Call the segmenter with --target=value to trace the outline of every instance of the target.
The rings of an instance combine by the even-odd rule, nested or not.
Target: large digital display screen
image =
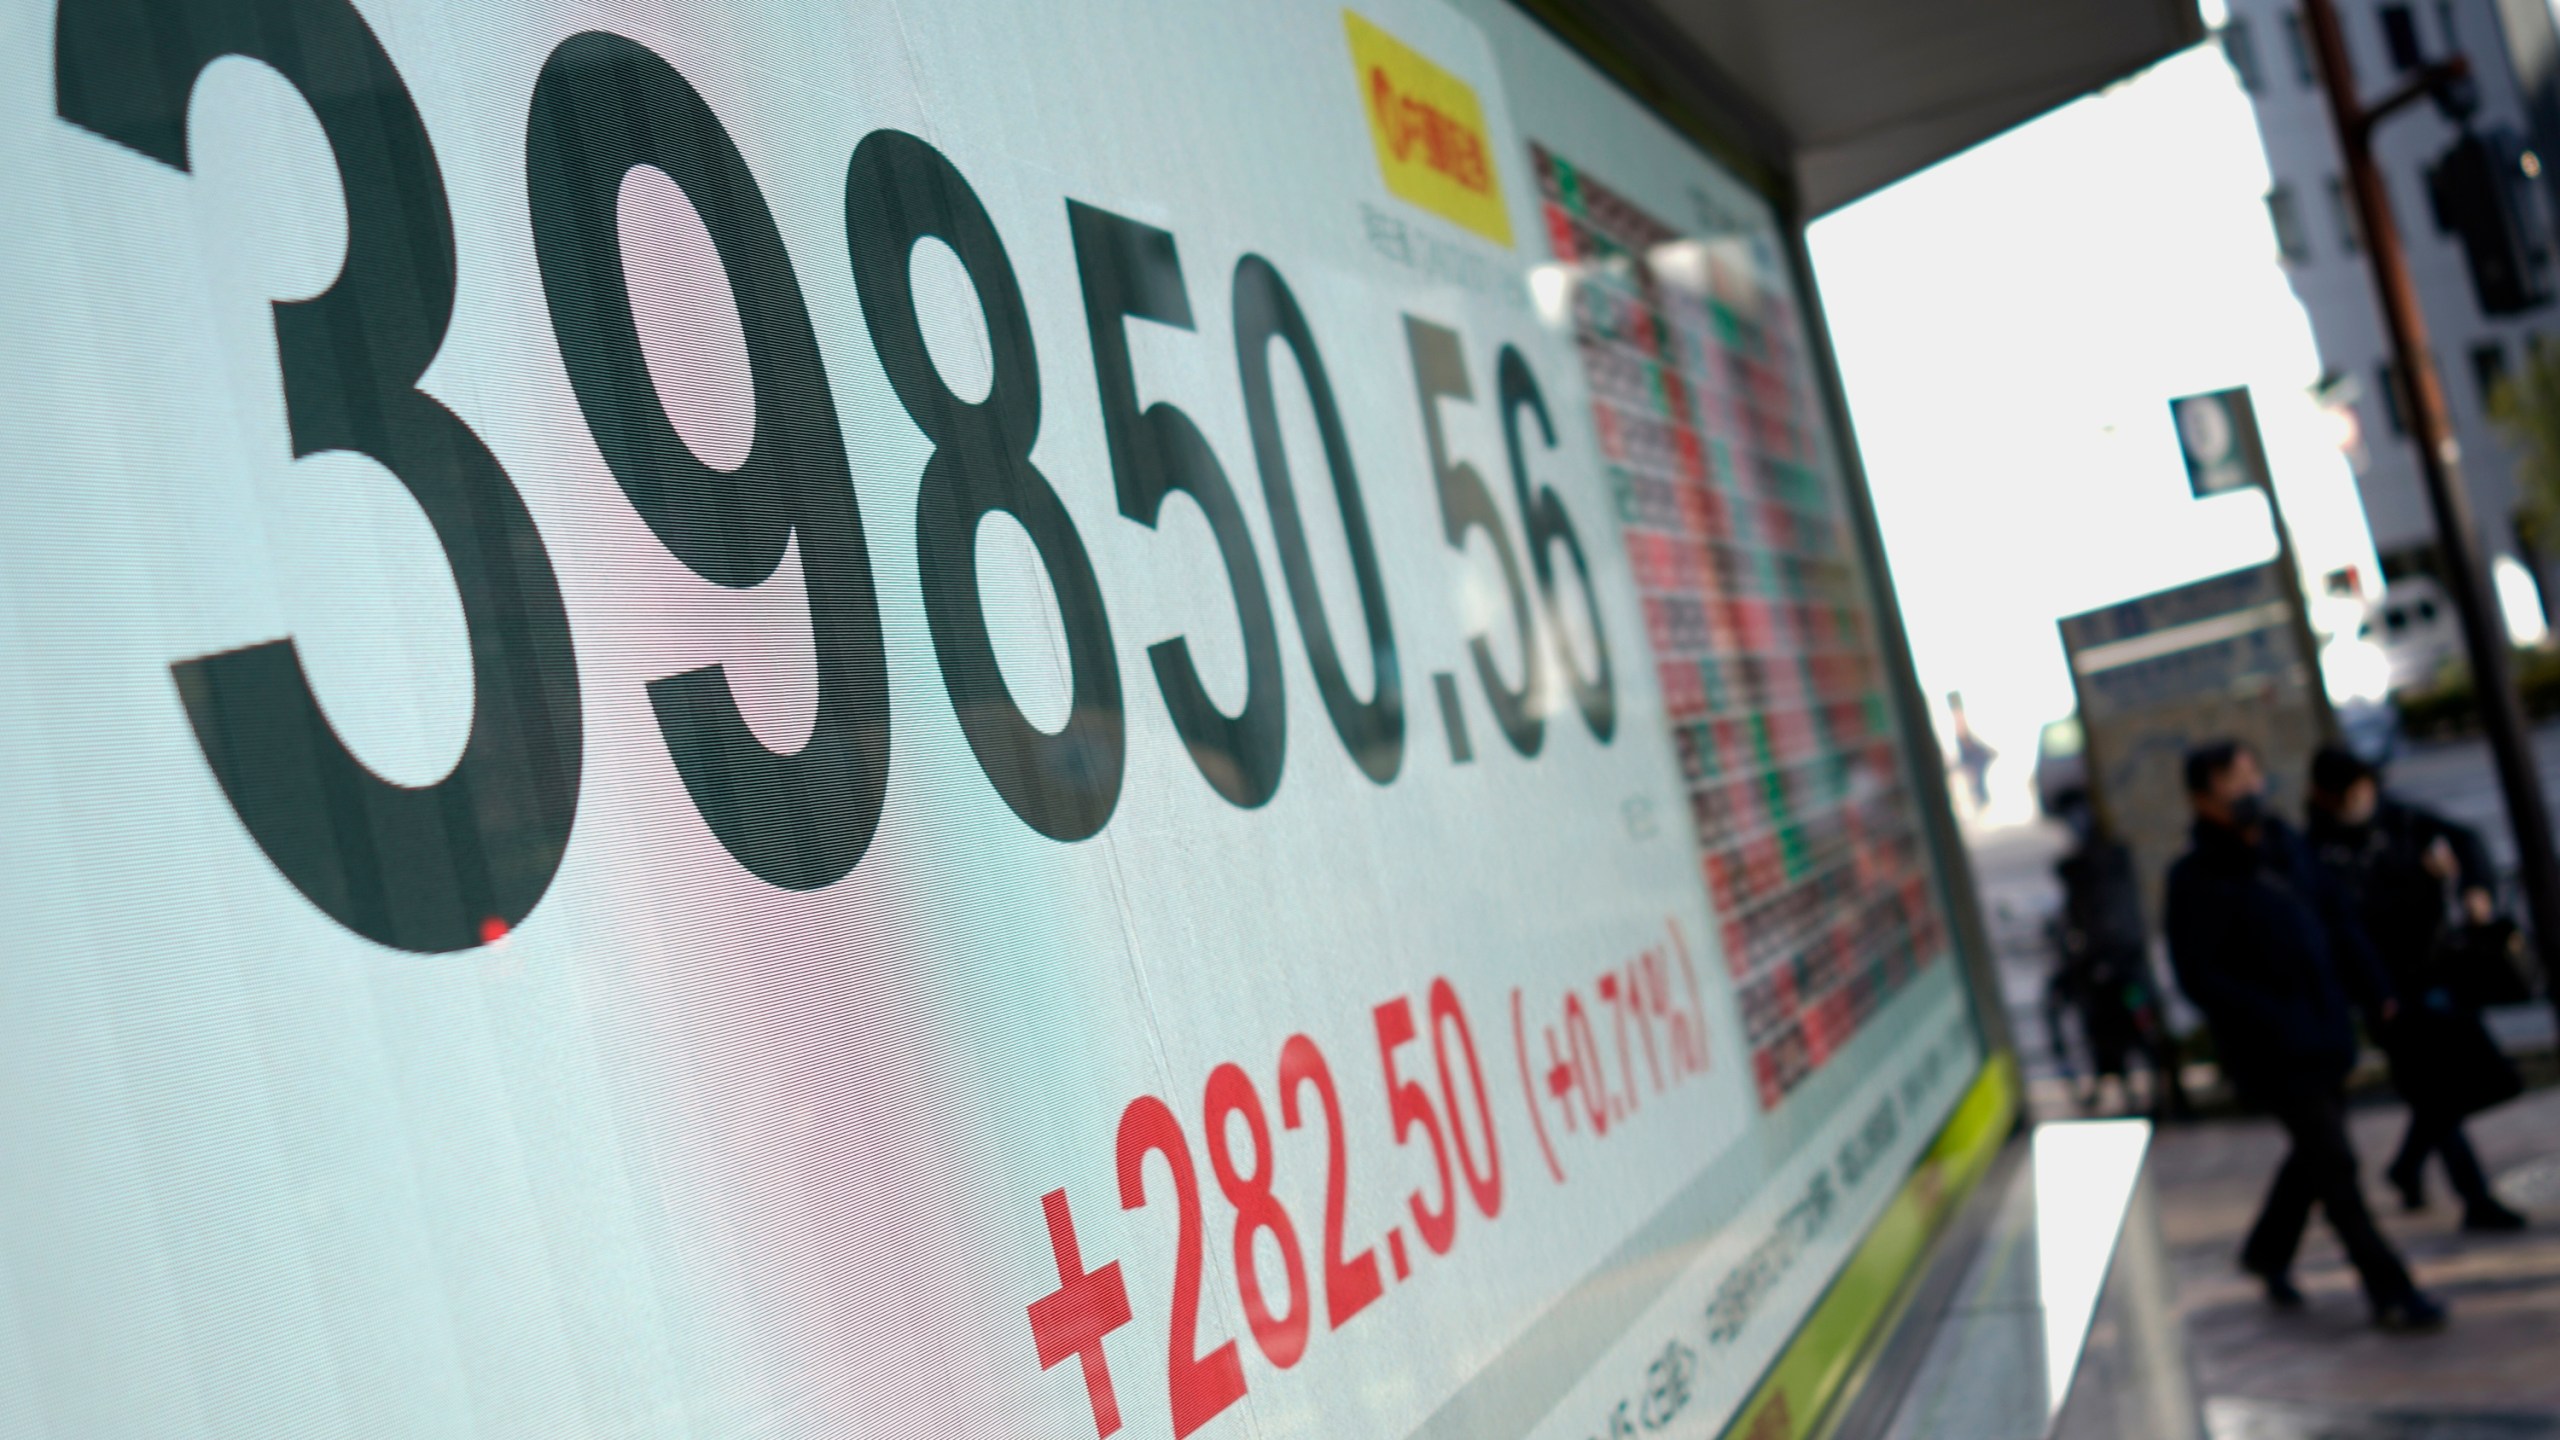
[[[1704,1436],[1730,1423],[1982,1064],[1784,230],[1768,203],[1527,16],[1493,0],[1282,4],[299,0],[7,0],[0,12],[0,454],[0,1436]]]

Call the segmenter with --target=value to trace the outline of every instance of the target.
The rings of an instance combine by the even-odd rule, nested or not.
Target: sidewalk
[[[2263,1120],[2228,1118],[2168,1127],[2159,1134],[2154,1161],[2164,1234],[2175,1266],[2179,1306],[2214,1440],[2535,1440],[2560,1436],[2560,1089],[2542,1089],[2473,1122],[2469,1133],[2505,1199],[2534,1216],[2537,1228],[2515,1236],[2465,1236],[2439,1170],[2430,1174],[2432,1208],[2408,1215],[2378,1175],[2399,1138],[2406,1112],[2394,1103],[2359,1108],[2353,1127],[2375,1210],[2426,1288],[2452,1305],[2454,1322],[2440,1334],[2410,1337],[2387,1335],[2370,1326],[2353,1274],[2326,1225],[2316,1219],[2295,1276],[2311,1303],[2293,1315],[2271,1310],[2234,1258],[2284,1147],[2278,1128]]]

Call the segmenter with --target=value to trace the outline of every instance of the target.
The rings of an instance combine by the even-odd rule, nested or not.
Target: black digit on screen
[[[724,587],[751,587],[772,578],[796,533],[817,665],[817,710],[809,740],[791,754],[773,752],[749,728],[719,663],[654,680],[647,689],[673,762],[706,823],[743,867],[775,886],[808,890],[843,878],[868,849],[882,810],[890,747],[890,712],[879,614],[867,545],[839,424],[806,305],[775,223],[739,151],[699,93],[660,56],[621,36],[588,31],[556,47],[535,86],[526,142],[528,193],[545,295],[571,385],[608,467],[659,541],[691,570]],[[702,462],[677,433],[646,366],[622,258],[617,207],[627,176],[641,165],[661,170],[689,200],[710,236],[734,297],[746,344],[754,405],[753,439],[743,463],[725,472]]]
[[[1534,622],[1515,551],[1501,515],[1479,471],[1471,463],[1449,457],[1439,402],[1472,400],[1474,394],[1458,336],[1448,328],[1408,315],[1405,320],[1409,352],[1443,518],[1444,538],[1452,549],[1463,551],[1470,531],[1483,534],[1501,570],[1521,660],[1521,682],[1516,686],[1505,685],[1486,636],[1471,636],[1470,649],[1480,683],[1509,745],[1522,756],[1535,756],[1543,743],[1544,723],[1535,706],[1543,669]]]
[[[1377,556],[1341,416],[1310,327],[1280,271],[1260,255],[1247,254],[1236,265],[1232,289],[1236,349],[1255,456],[1293,609],[1330,721],[1358,768],[1373,781],[1385,785],[1399,772],[1404,747],[1404,718],[1397,650]],[[1275,341],[1287,347],[1305,383],[1346,538],[1372,657],[1373,691],[1365,701],[1350,686],[1320,592],[1289,467],[1273,382],[1271,354]]]
[[[1538,383],[1520,351],[1505,344],[1497,360],[1497,382],[1510,470],[1532,568],[1550,627],[1578,706],[1592,735],[1604,744],[1613,737],[1615,720],[1613,672],[1597,594],[1582,545],[1553,486],[1540,485],[1532,492],[1520,421],[1524,414],[1535,417],[1542,446],[1552,452],[1557,438]],[[1582,592],[1594,651],[1592,675],[1584,677],[1558,594],[1551,547],[1559,543],[1566,547]]]
[[[1166,401],[1139,410],[1126,320],[1135,318],[1189,332],[1195,325],[1172,234],[1097,208],[1070,201],[1068,209],[1102,404],[1103,423],[1122,515],[1153,529],[1169,495],[1188,493],[1210,526],[1229,580],[1246,657],[1246,695],[1236,715],[1225,715],[1205,692],[1186,639],[1177,636],[1150,647],[1149,656],[1173,723],[1205,779],[1229,802],[1248,809],[1269,801],[1279,785],[1285,752],[1285,699],[1273,610],[1241,505],[1207,441],[1186,413]]]
[[[998,795],[1034,830],[1061,841],[1089,838],[1107,822],[1119,796],[1124,764],[1123,701],[1107,617],[1094,569],[1062,500],[1029,458],[1040,420],[1040,382],[1025,301],[1005,249],[981,201],[952,163],[929,143],[904,132],[880,129],[865,137],[851,158],[845,189],[846,230],[863,315],[889,382],[912,420],[935,447],[919,488],[916,523],[920,581],[939,666],[963,733]],[[995,511],[1010,515],[1032,539],[1056,597],[1065,631],[1071,698],[1067,722],[1055,735],[1036,728],[1008,691],[986,624],[975,550],[981,521]],[[917,312],[910,268],[916,245],[931,236],[956,253],[984,315],[992,372],[987,395],[977,403],[961,400],[934,366]]]
[[[490,451],[458,416],[416,386],[442,346],[456,297],[458,262],[447,192],[415,102],[374,34],[346,0],[70,0],[60,8],[56,44],[57,103],[63,119],[185,171],[189,101],[197,78],[214,60],[237,54],[273,67],[309,102],[334,155],[348,210],[346,260],[326,293],[272,306],[288,425],[295,457],[342,450],[374,458],[402,483],[427,517],[449,565],[467,628],[475,698],[468,737],[457,765],[436,783],[409,787],[384,779],[348,750],[320,708],[290,637],[181,661],[171,667],[192,729],[227,800],[270,860],[318,908],[363,937],[403,950],[447,953],[493,940],[527,916],[557,873],[577,808],[582,762],[582,712],[570,629],[554,569],[522,497]]]

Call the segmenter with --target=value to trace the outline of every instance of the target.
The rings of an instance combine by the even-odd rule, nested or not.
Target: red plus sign
[[[1103,1345],[1105,1335],[1131,1322],[1132,1312],[1116,1261],[1090,1273],[1085,1271],[1063,1189],[1048,1192],[1042,1203],[1061,1288],[1027,1306],[1041,1367],[1044,1371],[1072,1355],[1081,1365],[1098,1435],[1106,1438],[1120,1429],[1120,1416]]]
[[[1569,1133],[1576,1130],[1575,1106],[1568,1099],[1575,1082],[1575,1077],[1571,1064],[1561,1056],[1554,1027],[1546,1027],[1545,1037],[1552,1064],[1546,1074],[1546,1083],[1550,1096],[1558,1102]]]

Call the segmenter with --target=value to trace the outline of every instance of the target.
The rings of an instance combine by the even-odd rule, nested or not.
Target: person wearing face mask
[[[2361,1278],[2376,1324],[2391,1330],[2428,1330],[2444,1324],[2446,1310],[2419,1290],[2366,1207],[2345,1115],[2344,1083],[2359,1051],[2353,1009],[2362,1008],[2378,1029],[2397,1012],[2390,985],[2348,900],[2296,832],[2266,811],[2264,769],[2248,746],[2226,740],[2189,753],[2184,778],[2194,818],[2190,849],[2173,864],[2167,882],[2166,926],[2174,972],[2211,1027],[2223,1071],[2246,1104],[2267,1113],[2283,1127],[2291,1144],[2242,1251],[2241,1267],[2259,1277],[2272,1304],[2289,1309],[2304,1302],[2289,1273],[2314,1204],[2323,1211]]]
[[[2377,769],[2342,747],[2330,746],[2314,756],[2306,832],[2322,864],[2344,886],[2407,1008],[2384,1037],[2395,1082],[2412,1109],[2405,1139],[2386,1173],[2410,1210],[2424,1208],[2423,1168],[2430,1155],[2439,1155],[2464,1208],[2465,1230],[2510,1231],[2525,1228],[2525,1218],[2497,1200],[2461,1126],[2466,1116],[2518,1094],[2522,1082],[2446,972],[2456,930],[2448,914],[2448,891],[2457,895],[2461,915],[2472,925],[2486,925],[2494,916],[2492,861],[2476,832],[2383,794]]]

